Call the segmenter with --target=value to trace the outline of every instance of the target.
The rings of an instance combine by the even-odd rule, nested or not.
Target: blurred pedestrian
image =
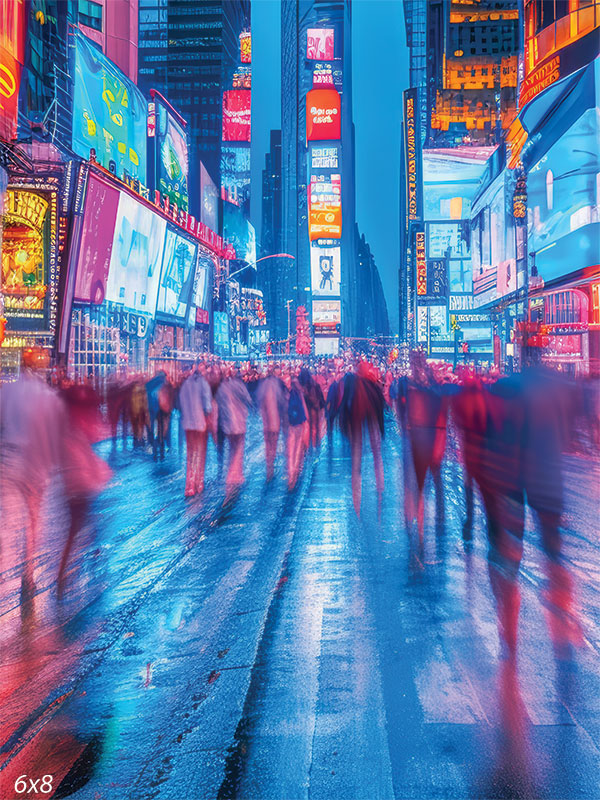
[[[308,443],[309,413],[306,405],[304,392],[297,376],[291,374],[288,402],[288,424],[287,455],[288,489],[292,490],[296,485],[302,469],[305,451]]]
[[[218,388],[216,396],[219,409],[219,422],[229,446],[229,457],[228,470],[226,478],[226,501],[244,482],[244,473],[243,466],[246,429],[248,412],[252,402],[246,386],[239,376],[238,371],[232,366]]]
[[[189,497],[202,492],[204,488],[204,482],[208,432],[207,427],[207,415],[212,411],[212,395],[209,384],[196,367],[191,374],[184,380],[179,391],[179,404],[183,430],[185,430],[187,454],[185,496]]]
[[[274,465],[279,437],[282,427],[282,421],[287,405],[287,390],[280,377],[280,371],[278,365],[269,365],[269,372],[260,382],[256,391],[256,401],[262,417],[265,448],[266,470],[266,478],[268,482],[274,477]]]

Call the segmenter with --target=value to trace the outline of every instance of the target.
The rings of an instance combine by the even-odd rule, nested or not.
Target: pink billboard
[[[223,92],[222,141],[246,142],[251,142],[251,90],[237,89]]]
[[[334,59],[334,29],[330,28],[309,28],[307,31],[307,58],[314,60],[324,60],[326,61]]]
[[[77,302],[101,304],[105,298],[106,286],[111,258],[114,231],[119,201],[119,192],[92,173],[89,176],[83,222],[81,243],[76,278],[74,298]]]

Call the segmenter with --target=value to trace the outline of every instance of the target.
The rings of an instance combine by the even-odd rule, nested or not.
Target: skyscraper
[[[325,302],[330,306],[338,305],[332,317],[345,335],[352,335],[357,317],[354,239],[355,193],[351,82],[351,3],[347,0],[282,0],[282,249],[295,257],[294,283],[288,287],[288,297],[312,310],[312,322]],[[315,340],[315,352],[335,352],[338,340],[334,327],[320,340]]]

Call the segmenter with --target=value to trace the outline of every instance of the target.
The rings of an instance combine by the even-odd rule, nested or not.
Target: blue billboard
[[[114,172],[121,180],[126,172],[147,186],[146,164],[147,154],[146,126],[147,122],[147,103],[139,89],[100,51],[81,33],[75,32],[75,52],[72,149],[78,154],[88,160],[91,148],[95,150],[97,163]]]
[[[168,226],[165,240],[162,272],[158,290],[157,315],[171,319],[181,321],[186,318],[196,270],[197,252],[197,247],[196,243],[181,235],[172,228]]]

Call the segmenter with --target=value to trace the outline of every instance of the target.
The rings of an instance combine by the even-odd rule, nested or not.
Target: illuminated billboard
[[[324,60],[326,61],[334,59],[334,28],[309,28],[307,31],[307,59],[316,60]]]
[[[168,226],[164,246],[164,253],[156,311],[157,315],[172,318],[179,320],[185,319],[195,278],[198,245]]]
[[[8,142],[16,137],[17,127],[19,89],[24,58],[24,41],[27,22],[25,0],[0,0],[0,18],[2,22],[0,29],[0,137]]]
[[[327,328],[341,323],[341,301],[338,299],[325,300],[321,299],[314,299],[312,302],[312,318],[313,324],[317,327]]]
[[[427,295],[427,267],[425,241],[425,232],[421,230],[416,232],[415,237],[416,278],[417,295],[422,296]]]
[[[339,150],[338,146],[313,146],[311,148],[311,170],[329,169],[336,170],[340,168]]]
[[[311,242],[321,238],[341,239],[342,223],[341,196],[341,174],[334,174],[330,176],[318,175],[312,175],[309,190],[309,236]]]
[[[219,196],[217,188],[207,171],[203,163],[200,161],[200,196],[201,202],[200,221],[213,231],[218,231],[218,202]]]
[[[198,255],[194,284],[193,301],[196,311],[200,310],[206,312],[200,316],[200,320],[196,314],[197,321],[204,322],[204,316],[208,317],[210,298],[209,293],[211,272],[214,268],[214,263],[210,257],[201,251]]]
[[[232,244],[236,251],[237,259],[245,261],[255,267],[256,263],[256,245],[255,230],[253,226],[246,217],[240,207],[227,201],[223,201],[223,238]]]
[[[240,59],[242,63],[251,63],[251,31],[242,31],[239,36],[240,42]]]
[[[155,314],[158,286],[165,243],[166,220],[126,192],[120,192],[105,296],[107,300],[122,305],[129,310],[147,313],[151,315]]]
[[[406,205],[408,220],[413,221],[422,220],[422,171],[418,108],[418,89],[409,89],[404,92],[404,122],[406,169]]]
[[[246,89],[235,89],[223,91],[222,128],[222,141],[227,142],[251,142],[251,91]]]
[[[75,47],[75,66],[73,94],[73,128],[72,147],[75,152],[86,159],[90,157],[90,150],[94,148],[97,162],[108,169],[113,169],[118,177],[122,178],[125,172],[147,185],[146,169],[148,106],[140,90],[107,58],[80,33],[74,31]]]
[[[340,296],[341,268],[341,251],[340,247],[318,247],[312,244],[311,249],[311,286],[313,295],[318,296]]]
[[[2,290],[4,297],[4,314],[10,330],[42,330],[47,328],[48,299],[50,278],[50,259],[52,243],[50,232],[51,215],[57,211],[52,208],[49,197],[34,192],[14,189],[8,189],[6,196],[5,214],[3,218],[2,261]]]
[[[228,199],[241,206],[246,206],[249,212],[250,192],[250,149],[247,145],[237,144],[223,144],[221,148],[220,166],[221,178],[221,186],[227,191]]]
[[[101,304],[105,298],[107,280],[109,271],[119,199],[119,190],[99,178],[93,173],[89,174],[82,227],[81,242],[79,253],[74,295],[74,300],[83,303]]]
[[[161,102],[159,97],[155,95],[156,126],[155,131],[155,188],[173,204],[187,212],[189,192],[188,188],[189,162],[187,134],[184,127],[171,111]]]
[[[341,133],[341,97],[335,88],[325,88],[323,89],[311,89],[306,96],[306,133],[307,141],[322,141],[339,140]]]

